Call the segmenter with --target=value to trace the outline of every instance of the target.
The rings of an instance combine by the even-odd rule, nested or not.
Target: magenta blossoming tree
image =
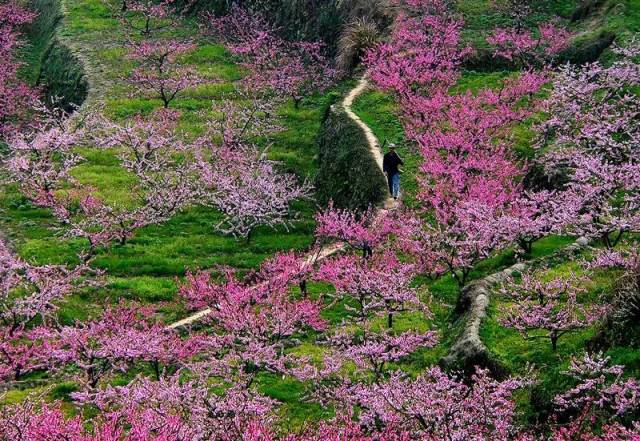
[[[391,235],[397,231],[398,223],[394,222],[391,214],[377,214],[371,209],[363,213],[356,213],[346,209],[336,209],[330,201],[328,208],[316,215],[317,228],[315,233],[320,242],[337,240],[362,253],[364,259],[371,257],[374,250],[384,244]]]
[[[274,288],[279,287],[280,289],[285,288],[291,285],[298,285],[302,294],[307,296],[307,283],[312,277],[315,271],[314,266],[314,261],[316,256],[306,256],[293,252],[277,253],[274,257],[267,260],[262,264],[260,269],[255,275],[256,282],[259,284],[264,284]]]
[[[23,8],[17,1],[0,2],[0,57],[3,61],[0,65],[0,137],[4,137],[9,132],[13,131],[21,122],[27,111],[35,104],[37,97],[36,91],[19,79],[17,73],[21,64],[16,57],[16,49],[21,46],[20,33],[21,27],[33,21],[35,14]]]
[[[403,263],[388,251],[366,260],[361,259],[354,255],[342,256],[323,262],[315,277],[318,280],[330,283],[335,289],[335,301],[343,303],[350,316],[345,321],[328,340],[331,353],[326,358],[330,360],[330,366],[315,372],[315,379],[336,376],[338,381],[348,384],[348,379],[343,377],[337,367],[349,363],[354,363],[358,370],[376,382],[381,381],[387,375],[390,363],[398,362],[422,348],[429,348],[437,344],[438,339],[436,331],[411,331],[398,332],[394,331],[394,317],[400,313],[417,314],[425,318],[430,316],[428,306],[420,300],[416,291],[411,285],[415,273],[413,264]]]
[[[554,57],[568,46],[571,36],[567,30],[549,23],[539,24],[535,32],[522,27],[508,28],[499,28],[494,30],[491,36],[486,41],[494,47],[494,57],[504,58],[520,67],[529,68],[540,66],[552,62]]]
[[[35,370],[47,368],[48,354],[51,348],[37,338],[38,331],[25,331],[23,327],[16,328],[4,326],[0,328],[0,378],[2,381],[21,380],[24,375]]]
[[[249,389],[258,373],[263,371],[287,374],[304,360],[289,353],[284,350],[297,345],[294,336],[312,330],[323,331],[327,323],[319,316],[322,306],[319,302],[308,299],[297,300],[292,298],[288,291],[288,287],[277,281],[273,283],[262,283],[252,286],[247,286],[228,272],[225,283],[217,284],[212,281],[208,272],[187,276],[187,284],[180,288],[180,293],[191,308],[198,309],[209,306],[210,310],[204,320],[225,342],[225,351],[209,351],[209,369],[213,369],[211,374],[219,377],[220,373],[216,374],[216,369],[235,378],[234,382],[245,389]],[[272,274],[272,278],[279,278],[280,274]]]
[[[551,342],[552,350],[556,351],[559,338],[568,333],[587,328],[602,317],[607,310],[607,306],[587,306],[579,303],[578,296],[584,291],[576,287],[576,278],[572,276],[569,280],[557,279],[547,282],[542,282],[537,274],[524,274],[522,283],[517,284],[512,281],[506,283],[502,289],[502,293],[512,298],[516,303],[503,309],[503,315],[499,321],[503,326],[515,329],[522,334],[525,339],[540,338],[547,339]]]
[[[323,53],[323,46],[320,42],[288,41],[277,35],[277,31],[262,17],[235,6],[228,15],[220,17],[208,14],[205,26],[205,33],[214,35],[225,43],[232,53],[241,57],[243,65],[250,74],[243,80],[247,89],[264,90],[286,99],[293,99],[296,109],[304,97],[314,92],[324,90],[334,83],[337,73]]]
[[[161,100],[164,108],[168,108],[173,100],[174,100],[187,89],[193,88],[205,82],[204,78],[192,67],[181,63],[181,58],[196,47],[192,44],[182,43],[172,40],[156,40],[134,43],[129,57],[140,64],[125,80],[131,84],[141,93]]]
[[[459,76],[458,68],[464,57],[470,52],[469,48],[464,47],[460,41],[460,35],[463,25],[463,21],[452,15],[444,1],[437,0],[420,2],[407,0],[399,0],[394,3],[400,4],[405,12],[400,12],[395,22],[390,41],[378,45],[367,54],[365,62],[369,69],[372,80],[382,89],[392,91],[400,97],[405,106],[409,109],[410,103],[419,102],[421,93],[431,93],[432,89],[445,89],[453,84]]]
[[[499,90],[488,89],[451,95],[448,90],[459,76],[458,68],[462,59],[469,51],[460,44],[461,22],[450,14],[444,4],[436,2],[408,2],[410,11],[417,8],[427,15],[400,15],[390,41],[370,53],[370,67],[372,78],[378,86],[394,92],[399,96],[405,130],[410,140],[415,142],[424,159],[421,168],[421,193],[422,209],[433,221],[420,228],[413,228],[412,239],[404,242],[433,263],[424,266],[431,273],[450,272],[461,287],[465,284],[472,269],[479,261],[508,246],[516,238],[512,229],[505,229],[505,217],[531,213],[515,209],[521,190],[518,183],[524,172],[513,157],[510,130],[529,116],[536,109],[534,97],[546,80],[544,75],[528,72],[506,81]]]

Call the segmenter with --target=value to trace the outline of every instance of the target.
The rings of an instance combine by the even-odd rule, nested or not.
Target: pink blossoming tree
[[[22,26],[32,22],[36,14],[27,10],[16,1],[0,2],[0,57],[3,61],[0,65],[0,137],[4,137],[8,133],[13,131],[22,121],[28,111],[35,103],[37,99],[36,91],[23,82],[17,75],[21,63],[17,60],[16,51],[22,44],[20,32]]]
[[[554,57],[563,50],[567,48],[571,35],[566,29],[549,23],[544,23],[539,25],[535,32],[521,27],[509,28],[497,28],[486,41],[494,47],[494,57],[504,58],[522,68],[540,67],[553,61]]]
[[[96,273],[83,264],[75,266],[51,265],[39,266],[33,265],[17,257],[4,242],[0,241],[0,322],[8,329],[10,334],[23,328],[38,319],[46,322],[54,317],[58,303],[74,290],[88,283],[83,281],[83,276],[89,276]]]
[[[180,338],[174,331],[168,330],[161,324],[154,321],[152,316],[153,312],[150,308],[140,307],[121,307],[108,309],[100,319],[78,323],[73,326],[64,326],[57,329],[41,329],[39,337],[45,340],[52,349],[49,354],[48,363],[53,372],[62,371],[67,365],[73,365],[79,370],[78,381],[89,391],[97,387],[101,380],[118,371],[125,372],[132,368],[136,363],[148,363],[152,368],[156,378],[169,374],[183,362],[205,347],[209,347],[209,342],[196,334],[185,340]]]
[[[183,43],[173,40],[155,40],[134,43],[129,57],[138,62],[139,66],[125,79],[130,83],[141,93],[145,95],[150,95],[161,100],[164,108],[168,108],[172,102],[186,90],[193,88],[205,82],[202,76],[198,74],[193,67],[182,64],[181,59],[196,47],[192,44]]]
[[[410,107],[410,103],[419,101],[421,94],[429,94],[434,89],[442,90],[452,85],[459,76],[458,67],[470,50],[462,45],[459,37],[464,23],[449,11],[444,1],[436,0],[419,2],[413,1],[397,1],[406,12],[400,12],[395,22],[390,41],[378,45],[367,53],[365,62],[369,69],[373,81],[382,89],[392,91],[400,97],[406,107]]]
[[[209,15],[204,25],[205,33],[213,35],[225,42],[230,51],[241,58],[243,66],[247,68],[249,75],[243,80],[247,89],[263,90],[287,99],[292,99],[297,109],[303,98],[316,91],[323,91],[333,84],[337,74],[323,53],[323,46],[320,42],[288,41],[278,36],[278,30],[272,27],[265,18],[235,6],[228,15],[221,17]]]
[[[172,8],[175,4],[175,0],[163,0],[159,1],[147,0],[122,0],[120,11],[117,12],[126,27],[133,31],[138,32],[144,37],[148,38],[164,29],[169,28],[175,25],[175,14]]]
[[[362,410],[359,417],[360,423],[374,432],[381,427],[390,427],[399,432],[406,432],[413,438],[433,440],[440,439],[447,440],[464,439],[476,437],[480,439],[507,439],[517,432],[515,403],[513,397],[515,391],[527,385],[528,380],[509,379],[501,382],[491,379],[487,371],[478,370],[472,379],[472,384],[468,385],[456,378],[449,376],[438,368],[431,368],[414,379],[397,372],[386,383],[356,386],[341,398],[345,400],[340,405],[346,404],[359,406]]]
[[[578,297],[584,291],[576,287],[576,281],[575,276],[567,280],[556,279],[549,282],[542,282],[537,274],[524,274],[522,283],[517,284],[512,281],[508,282],[502,289],[502,293],[512,298],[516,303],[503,309],[503,316],[499,319],[502,325],[516,330],[522,334],[525,339],[540,338],[550,340],[554,352],[557,348],[557,341],[565,334],[586,328],[600,319],[608,307],[595,305],[587,306],[580,304]],[[540,333],[535,331],[545,331]]]
[[[225,351],[210,351],[207,355],[208,360],[205,364],[213,376],[223,376],[226,382],[230,378],[243,389],[249,390],[258,372],[291,373],[293,368],[307,361],[284,351],[297,345],[295,336],[312,330],[321,331],[326,328],[326,322],[319,316],[322,306],[319,302],[308,299],[299,300],[292,298],[287,286],[277,282],[246,286],[231,273],[227,274],[225,283],[220,284],[214,283],[211,279],[210,274],[201,272],[187,277],[187,284],[181,287],[180,293],[191,308],[198,309],[209,307],[210,311],[203,320],[225,341]],[[271,278],[278,278],[280,274],[273,274]]]
[[[627,92],[640,84],[640,68],[635,59],[639,52],[637,43],[632,41],[628,47],[614,49],[620,59],[607,67],[594,63],[583,66],[568,65],[561,68],[555,77],[553,93],[546,103],[546,109],[552,117],[541,126],[542,138],[541,145],[551,150],[545,157],[547,168],[551,170],[564,170],[569,180],[561,197],[565,202],[565,209],[574,220],[567,229],[572,234],[602,239],[607,247],[614,247],[626,233],[640,230],[639,197],[640,192],[638,148],[639,126],[636,116],[639,102],[637,95]]]

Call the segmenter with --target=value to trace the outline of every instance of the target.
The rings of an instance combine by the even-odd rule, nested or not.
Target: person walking
[[[389,152],[384,155],[383,162],[383,172],[386,174],[390,193],[394,200],[397,200],[400,190],[400,171],[399,166],[404,164],[400,157],[396,152],[396,148],[395,144],[391,143],[389,145]]]

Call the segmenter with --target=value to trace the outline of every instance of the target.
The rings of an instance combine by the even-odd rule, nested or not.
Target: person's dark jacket
[[[399,166],[404,164],[403,162],[396,152],[389,152],[384,155],[383,162],[383,171],[389,175],[387,176],[392,176],[399,173]]]

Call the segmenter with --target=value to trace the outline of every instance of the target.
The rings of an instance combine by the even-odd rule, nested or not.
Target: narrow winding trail
[[[383,170],[383,153],[380,147],[380,143],[369,126],[364,123],[360,117],[353,112],[352,106],[357,97],[361,95],[370,85],[367,73],[365,73],[359,81],[356,87],[349,92],[343,100],[342,105],[348,117],[358,125],[364,132],[368,143],[371,154],[376,161],[381,171]],[[383,209],[386,210],[396,208],[396,202],[389,196],[383,203]]]
[[[464,314],[463,318],[465,322],[463,330],[447,354],[441,361],[444,366],[458,368],[462,366],[470,367],[474,365],[480,365],[487,368],[494,369],[498,367],[492,359],[489,350],[483,342],[480,336],[480,330],[482,322],[486,317],[492,290],[510,277],[554,259],[566,259],[580,252],[589,246],[589,240],[581,236],[573,243],[557,251],[552,255],[525,262],[518,263],[510,267],[470,283],[461,292],[459,303],[459,307]]]
[[[370,127],[365,124],[352,110],[352,106],[357,97],[363,93],[370,85],[366,73],[359,81],[356,87],[351,90],[342,101],[342,105],[348,117],[352,120],[362,129],[365,134],[369,147],[371,153],[382,172],[383,166],[383,154],[380,148],[380,144]],[[304,257],[306,263],[311,264],[317,263],[345,249],[345,245],[333,243],[325,246],[319,250],[315,250]],[[167,329],[176,329],[194,324],[208,315],[213,311],[209,307],[167,326]],[[380,215],[386,211],[397,207],[397,203],[389,196],[384,202],[378,213]],[[253,287],[258,288],[260,284]]]

